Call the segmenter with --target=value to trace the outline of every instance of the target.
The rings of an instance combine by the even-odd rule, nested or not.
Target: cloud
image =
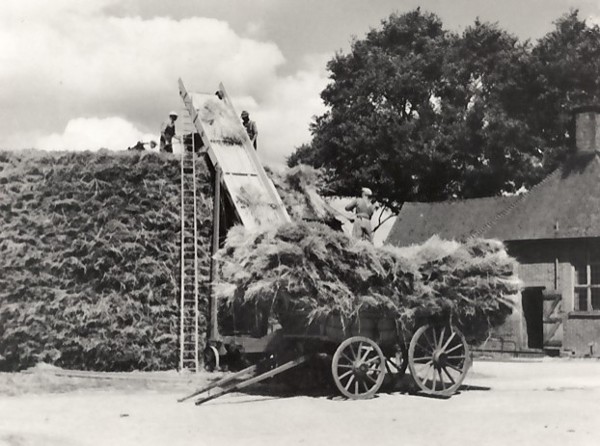
[[[308,61],[299,72],[284,76],[278,73],[286,58],[274,43],[240,36],[224,21],[201,17],[191,17],[180,20],[164,17],[116,16],[106,12],[119,1],[115,0],[89,0],[85,2],[29,0],[9,1],[0,4],[0,102],[3,106],[0,122],[0,148],[19,141],[21,147],[51,148],[58,146],[78,148],[73,135],[88,144],[118,149],[133,144],[138,135],[155,134],[168,111],[180,107],[176,80],[181,77],[191,91],[213,91],[222,80],[238,108],[249,108],[259,127],[261,156],[270,162],[281,163],[295,146],[309,139],[308,126],[311,116],[322,111],[319,94],[327,81],[322,67]],[[97,131],[85,138],[82,131]]]
[[[96,150],[101,148],[120,149],[125,149],[139,141],[148,142],[152,140],[158,142],[157,136],[142,132],[129,122],[121,118],[115,117],[101,119],[95,118],[78,118],[69,121],[64,131],[39,138],[36,143],[36,147],[42,147],[48,150],[71,150],[75,151],[90,150]]]
[[[262,160],[269,164],[281,164],[291,153],[291,149],[311,140],[308,125],[314,115],[323,113],[325,109],[319,95],[327,83],[327,79],[324,68],[325,64],[320,65],[317,61],[321,59],[315,56],[307,69],[292,75],[279,78],[269,90],[262,107],[255,112],[259,133],[259,147],[267,143],[266,153],[262,154],[259,148]]]

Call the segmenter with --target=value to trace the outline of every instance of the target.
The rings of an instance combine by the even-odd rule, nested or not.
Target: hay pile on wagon
[[[458,326],[472,343],[483,342],[491,328],[503,323],[512,310],[520,285],[514,274],[514,260],[508,256],[501,241],[475,239],[462,243],[448,242],[435,238],[422,245],[407,249],[377,248],[368,243],[355,240],[322,224],[305,222],[287,224],[257,233],[238,228],[232,229],[218,257],[220,264],[220,280],[216,288],[217,294],[230,308],[238,306],[256,310],[257,314],[268,312],[283,322],[291,310],[307,315],[306,324],[319,317],[334,315],[344,321],[352,320],[363,311],[377,311],[396,320],[400,331],[408,333],[422,320],[448,321]]]

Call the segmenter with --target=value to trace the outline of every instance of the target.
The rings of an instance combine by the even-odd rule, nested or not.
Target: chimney
[[[600,105],[587,105],[572,109],[575,116],[576,133],[576,147],[578,153],[589,153],[600,152]]]

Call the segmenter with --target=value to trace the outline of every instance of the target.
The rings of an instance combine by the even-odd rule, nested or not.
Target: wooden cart
[[[282,328],[266,350],[268,359],[214,383],[180,400],[182,401],[217,388],[216,392],[205,395],[195,402],[199,404],[267,379],[298,366],[319,355],[331,358],[331,374],[336,387],[343,396],[352,399],[369,399],[379,391],[387,375],[397,376],[403,375],[407,367],[418,388],[427,395],[450,396],[458,390],[470,367],[469,347],[465,338],[458,328],[451,324],[432,320],[421,321],[414,332],[408,333],[396,324],[395,320],[375,311],[361,311],[357,317],[347,321],[338,316],[318,317],[309,322],[308,313],[295,311],[281,317]],[[248,375],[249,379],[237,382],[240,377]]]
[[[468,343],[458,328],[448,323],[430,320],[419,321],[417,330],[408,333],[392,318],[375,311],[362,311],[354,320],[344,320],[336,315],[316,319],[310,324],[306,324],[306,317],[298,313],[292,314],[289,320],[282,320],[284,338],[304,343],[309,340],[318,340],[316,350],[332,354],[331,373],[336,386],[342,395],[354,399],[370,398],[381,388],[386,374],[402,375],[408,366],[413,379],[422,392],[432,395],[449,396],[456,392],[467,374],[470,364],[470,356]]]

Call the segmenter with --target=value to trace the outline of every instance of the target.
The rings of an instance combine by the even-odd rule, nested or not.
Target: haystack
[[[218,296],[232,308],[236,306],[271,312],[276,318],[298,310],[303,314],[308,313],[306,324],[315,318],[332,314],[344,320],[351,320],[364,310],[381,312],[383,316],[395,319],[403,332],[409,332],[425,321],[450,321],[462,328],[468,338],[475,343],[483,341],[489,329],[502,323],[511,312],[519,284],[514,274],[514,260],[508,256],[501,242],[485,240],[472,240],[464,244],[434,240],[405,252],[395,248],[377,248],[368,243],[355,240],[320,223],[291,223],[253,234],[239,227],[231,230],[224,247],[217,256],[220,263],[220,281],[216,289]]]
[[[307,165],[298,165],[283,172],[279,172],[266,169],[276,188],[282,199],[288,213],[293,221],[316,221],[324,223],[332,227],[337,228],[341,227],[340,214],[321,196],[320,191],[324,188],[324,184],[321,173],[319,170]]]
[[[67,368],[100,370],[167,369],[176,367],[178,361],[180,241],[180,163],[176,157],[149,152],[0,152],[0,326],[0,370],[19,370],[41,361]],[[206,306],[211,220],[210,180],[203,171],[198,183],[199,211],[200,250],[200,271],[207,279],[200,283],[202,309]],[[206,325],[202,317],[201,328]]]
[[[240,124],[238,117],[233,115],[222,100],[215,96],[212,98],[208,98],[198,110],[198,114],[209,139],[212,142],[219,142],[228,145],[243,145],[244,137],[243,128]]]

